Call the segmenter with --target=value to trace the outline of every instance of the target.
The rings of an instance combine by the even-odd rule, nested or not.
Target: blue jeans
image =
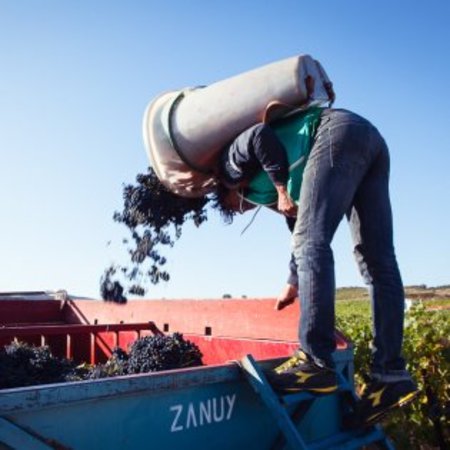
[[[332,353],[335,349],[335,278],[333,253],[330,245],[339,223],[346,216],[351,229],[355,258],[362,276],[369,288],[373,318],[373,359],[372,372],[375,377],[395,380],[408,377],[401,351],[403,336],[404,306],[404,292],[393,244],[392,217],[388,186],[389,178],[389,155],[386,143],[376,128],[366,120],[349,111],[331,109],[324,110],[304,173],[297,218],[293,233],[293,251],[297,265],[301,315],[299,330],[300,346],[320,364],[333,367]]]

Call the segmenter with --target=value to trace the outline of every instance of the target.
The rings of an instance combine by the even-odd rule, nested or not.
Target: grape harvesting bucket
[[[221,149],[241,132],[250,126],[269,118],[268,113],[278,106],[285,107],[284,111],[333,102],[334,96],[330,81],[320,63],[308,55],[300,55],[269,64],[204,87],[167,92],[160,95],[150,102],[145,112],[143,122],[143,133],[145,146],[152,166],[161,182],[170,190],[176,194],[188,197],[199,197],[210,191],[215,183],[213,170]]]

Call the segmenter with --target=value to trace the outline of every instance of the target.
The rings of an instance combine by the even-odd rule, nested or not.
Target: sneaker
[[[395,382],[389,382],[373,381],[364,388],[360,400],[357,404],[355,410],[355,415],[360,423],[366,427],[380,421],[385,415],[394,409],[404,406],[409,403],[417,396],[419,392],[417,387],[412,380],[403,380]]]
[[[305,353],[300,349],[298,349],[294,354],[294,355],[285,361],[285,362],[278,366],[273,369],[274,373],[280,374],[296,366],[302,362],[308,361],[308,357],[306,353]]]
[[[334,370],[317,365],[307,354],[299,350],[289,359],[281,365],[267,373],[268,380],[274,389],[282,393],[293,393],[305,391],[320,394],[327,394],[336,391],[338,387],[336,374]]]

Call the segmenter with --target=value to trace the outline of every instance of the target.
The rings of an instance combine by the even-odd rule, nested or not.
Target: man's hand
[[[276,310],[281,310],[288,306],[294,302],[298,296],[298,287],[290,284],[288,282],[284,288],[281,293],[278,297],[277,300],[275,307]]]
[[[278,202],[277,207],[280,212],[285,215],[289,217],[295,217],[297,212],[297,207],[291,198],[287,190],[285,185],[277,184],[276,188],[278,196]]]

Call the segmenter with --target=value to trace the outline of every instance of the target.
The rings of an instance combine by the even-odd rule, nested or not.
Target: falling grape
[[[131,238],[123,238],[122,243],[128,246],[129,264],[107,268],[101,279],[100,286],[101,295],[104,300],[120,303],[126,303],[125,290],[130,294],[142,296],[146,293],[145,285],[149,283],[156,285],[162,281],[166,282],[170,280],[170,275],[165,268],[167,258],[161,254],[164,248],[174,247],[175,242],[182,236],[182,228],[185,223],[192,222],[198,227],[207,221],[208,206],[219,211],[226,222],[231,222],[233,213],[224,209],[220,201],[221,189],[209,195],[198,198],[187,198],[176,195],[171,192],[160,182],[153,169],[149,168],[147,174],[138,174],[136,178],[136,184],[126,184],[123,189],[123,207],[122,211],[114,213],[113,219],[117,222],[123,224],[128,228]],[[127,290],[122,284],[131,285]],[[121,273],[120,282],[116,277]]]

